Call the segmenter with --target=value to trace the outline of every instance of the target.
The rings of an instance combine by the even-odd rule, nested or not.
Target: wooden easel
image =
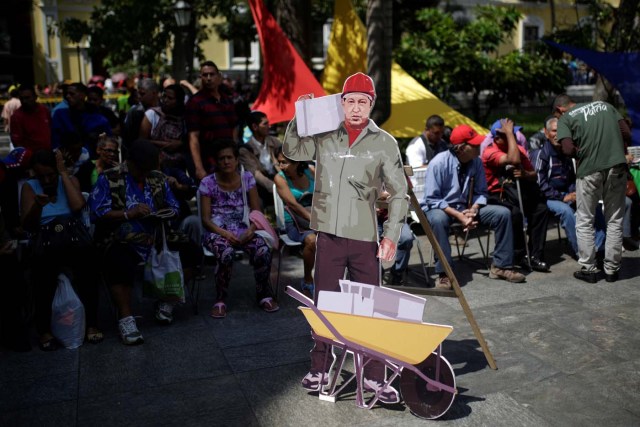
[[[413,175],[413,169],[409,166],[405,166],[404,168],[408,183],[407,193],[410,199],[410,202],[416,213],[420,223],[429,241],[436,253],[445,271],[451,282],[452,290],[445,290],[433,288],[424,288],[401,286],[385,286],[387,287],[414,294],[431,296],[452,297],[457,298],[478,341],[481,347],[490,368],[496,370],[497,366],[479,327],[468,304],[455,275],[434,235],[429,223],[413,191],[412,185],[408,177]]]

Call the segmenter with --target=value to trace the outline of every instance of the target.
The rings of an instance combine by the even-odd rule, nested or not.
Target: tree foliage
[[[587,17],[571,27],[559,30],[550,35],[551,39],[558,42],[589,49],[608,51],[635,51],[640,50],[640,23],[637,18],[640,14],[640,0],[622,0],[617,7],[603,0],[588,0],[588,12]]]
[[[83,38],[91,33],[91,29],[89,25],[86,21],[81,20],[77,18],[68,18],[60,24],[59,28],[62,35],[66,37],[72,42],[77,44],[81,42]]]
[[[462,91],[472,94],[473,116],[482,122],[493,108],[503,102],[518,106],[526,100],[537,98],[543,101],[549,92],[562,92],[565,82],[565,71],[560,61],[552,58],[543,46],[536,46],[532,53],[516,51],[505,54],[499,54],[499,46],[510,38],[522,16],[514,7],[479,6],[475,10],[475,19],[453,18],[459,15],[453,11],[445,11],[431,8],[419,10],[416,14],[416,18],[421,27],[420,31],[405,32],[395,53],[396,59],[408,72],[443,100],[451,100],[452,93]],[[484,117],[480,117],[480,93],[486,94],[486,107]]]
[[[176,1],[170,0],[102,0],[99,6],[94,7],[91,17],[91,39],[90,54],[103,54],[109,65],[114,66],[126,64],[133,59],[133,52],[138,52],[138,62],[145,65],[157,63],[173,41],[173,36],[178,30],[173,8]],[[202,18],[219,16],[230,10],[235,0],[188,0],[192,8],[192,20],[196,23],[197,41],[206,40],[212,29],[204,24]]]

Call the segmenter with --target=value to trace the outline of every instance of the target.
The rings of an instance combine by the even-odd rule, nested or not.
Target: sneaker
[[[119,328],[120,334],[123,344],[128,345],[135,345],[145,343],[142,335],[139,331],[137,327],[136,322],[132,315],[125,318],[119,320]]]
[[[592,283],[596,283],[598,279],[597,280],[597,276],[596,271],[590,271],[583,268],[582,269],[573,273],[574,277],[574,278],[587,282]]]
[[[451,290],[452,286],[450,280],[447,276],[439,276],[436,280],[436,288],[439,289]]]
[[[391,404],[398,403],[400,399],[398,391],[394,388],[389,385],[381,391],[378,397],[380,402],[387,404]],[[370,380],[365,378],[364,381],[364,390],[368,392],[373,392],[375,393],[382,388],[383,384],[380,382],[374,380]]]
[[[155,314],[155,318],[159,323],[167,325],[172,323],[173,319],[173,314],[174,304],[169,302],[162,301],[158,301],[156,304]]]
[[[322,376],[322,386],[327,385],[329,381],[329,377],[328,373],[324,373],[324,377],[321,372],[313,372],[309,371],[305,376],[301,382],[302,386],[305,390],[312,391],[319,391],[320,385],[320,380]]]
[[[520,283],[525,281],[526,277],[522,274],[512,269],[507,269],[499,268],[492,264],[490,268],[489,275],[490,279],[496,279],[505,280],[512,283]]]

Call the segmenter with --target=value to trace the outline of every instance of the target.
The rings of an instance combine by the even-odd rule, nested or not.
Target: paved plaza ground
[[[100,315],[106,338],[102,344],[48,353],[35,349],[29,353],[0,352],[0,426],[234,426],[290,426],[315,425],[418,426],[433,422],[417,419],[403,404],[375,406],[372,410],[357,409],[352,388],[335,403],[321,402],[315,394],[305,392],[298,384],[308,370],[309,329],[294,300],[282,294],[280,311],[269,315],[256,308],[251,269],[245,259],[236,263],[226,320],[211,319],[207,314],[214,298],[210,268],[203,283],[196,316],[189,304],[177,308],[175,323],[169,327],[154,324],[151,300],[137,296],[135,310],[146,344],[136,347],[124,347],[119,341],[113,314],[101,290]],[[496,361],[499,370],[490,369],[456,298],[428,297],[424,321],[453,325],[455,330],[444,343],[444,355],[454,367],[459,394],[449,412],[438,423],[444,425],[477,426],[640,426],[640,273],[639,252],[626,252],[619,282],[588,284],[572,278],[576,263],[565,254],[566,243],[558,241],[556,229],[549,229],[546,257],[552,266],[552,273],[529,273],[526,283],[514,284],[489,279],[486,269],[470,261],[458,262],[455,270],[463,290]],[[298,283],[302,273],[302,260],[290,255],[283,260],[283,284]],[[419,287],[419,258],[414,246],[410,280]],[[476,241],[472,241],[466,253],[478,262],[481,258]],[[425,236],[419,237],[426,255],[428,245]]]

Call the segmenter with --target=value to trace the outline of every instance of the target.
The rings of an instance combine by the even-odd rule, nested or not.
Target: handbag
[[[241,167],[241,188],[242,192],[244,209],[243,216],[243,222],[249,227],[253,221],[257,228],[255,234],[262,237],[270,248],[278,249],[279,245],[279,240],[275,232],[264,216],[260,211],[250,211],[247,198],[246,188],[243,176],[244,176],[244,167]],[[253,219],[252,221],[251,214],[253,212]]]
[[[48,223],[41,225],[31,242],[33,256],[41,256],[53,253],[61,253],[73,249],[80,250],[88,248],[93,245],[93,241],[88,230],[79,218],[74,217],[56,218]]]
[[[162,226],[162,248],[158,252],[154,244],[144,267],[143,286],[143,292],[144,296],[156,298],[165,301],[174,301],[185,302],[184,278],[179,253],[169,250],[167,245],[164,224]]]

